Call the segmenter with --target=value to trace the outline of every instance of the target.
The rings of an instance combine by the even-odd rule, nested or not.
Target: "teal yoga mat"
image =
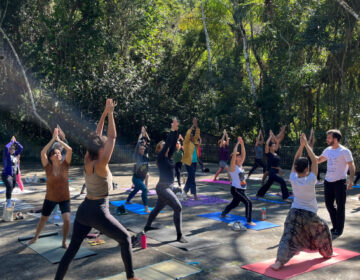
[[[27,246],[39,254],[53,264],[59,263],[62,257],[66,250],[61,247],[62,243],[62,237],[56,233],[46,233],[41,235],[37,242]],[[80,248],[74,259],[79,259],[97,254],[95,252],[85,248]],[[19,237],[18,239],[22,244],[27,245],[27,242],[34,236],[28,236],[26,237]],[[68,244],[70,241],[68,239]]]
[[[151,265],[140,268],[135,270],[135,275],[141,279],[152,280],[168,280],[179,279],[201,272],[201,269],[175,259],[170,260]],[[125,272],[112,276],[100,279],[101,280],[127,280]]]

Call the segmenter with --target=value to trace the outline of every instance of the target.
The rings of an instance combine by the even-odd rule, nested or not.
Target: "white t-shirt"
[[[317,213],[318,208],[317,203],[315,189],[315,185],[317,181],[317,178],[315,174],[311,172],[308,176],[303,177],[299,178],[296,172],[291,172],[290,176],[290,180],[292,187],[294,196],[294,200],[292,204],[291,208],[301,209]]]
[[[232,180],[232,186],[234,186],[236,188],[245,190],[247,186],[245,179],[245,170],[241,167],[243,166],[239,167],[237,164],[234,172],[229,172],[230,175]]]
[[[326,181],[330,182],[334,182],[339,180],[346,179],[347,175],[348,167],[347,163],[352,162],[353,160],[352,154],[350,150],[340,144],[337,149],[333,149],[331,146],[327,148],[323,151],[322,156],[327,159],[327,172],[325,178]]]

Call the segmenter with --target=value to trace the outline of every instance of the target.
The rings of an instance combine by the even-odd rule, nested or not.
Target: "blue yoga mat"
[[[271,193],[267,193],[266,196],[279,197],[281,197],[281,195]],[[287,198],[293,200],[294,198],[292,195]]]
[[[123,201],[110,201],[111,204],[117,207],[124,205],[126,210],[142,215],[147,215],[150,214],[146,212],[145,209],[144,205],[139,204],[135,203],[129,204],[125,204],[126,200],[121,200]],[[149,207],[149,209],[151,212],[153,208]]]
[[[199,215],[198,216],[210,219],[227,223],[232,223],[236,221],[240,221],[243,224],[249,229],[255,230],[258,231],[266,229],[275,227],[279,227],[280,226],[266,221],[253,220],[253,222],[257,224],[254,226],[248,225],[245,217],[235,215],[231,214],[227,214],[226,218],[220,218],[221,212],[214,212],[216,213],[211,213]]]
[[[267,199],[262,197],[250,196],[250,199],[253,200],[257,200],[267,202],[278,204],[287,204],[289,203],[281,200],[275,200]]]
[[[353,188],[360,188],[360,185],[354,185]]]

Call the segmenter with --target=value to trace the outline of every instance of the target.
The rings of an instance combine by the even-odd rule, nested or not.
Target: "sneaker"
[[[232,226],[232,230],[237,231],[246,231],[247,229],[241,222],[237,221],[238,222],[234,222]]]
[[[125,215],[129,213],[127,212],[124,205],[122,205],[118,207],[116,211],[116,214],[119,215]]]

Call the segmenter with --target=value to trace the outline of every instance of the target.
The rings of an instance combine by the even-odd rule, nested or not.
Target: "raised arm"
[[[240,139],[238,140],[241,146],[241,155],[240,164],[242,165],[244,163],[246,156],[246,152],[244,142],[242,138],[243,137],[237,137]]]
[[[316,176],[318,173],[318,165],[316,156],[313,151],[311,145],[310,147],[309,143],[306,138],[306,135],[303,133],[301,136],[302,140],[305,145],[306,150],[309,156],[312,163],[311,168],[311,172],[315,174]]]
[[[267,139],[265,147],[265,154],[269,153],[269,149],[270,149],[269,145],[273,137],[273,134],[271,130],[270,130],[268,139]]]
[[[279,146],[280,144],[283,140],[285,136],[285,133],[286,125],[283,125],[281,128],[281,129],[278,135],[277,134],[275,138],[278,143]]]
[[[53,134],[53,136],[49,143],[42,149],[41,154],[41,162],[44,168],[45,167],[48,165],[48,159],[47,154],[48,150],[52,147],[53,143],[55,142],[58,137],[58,130],[59,129],[55,128]]]
[[[230,140],[229,136],[228,135],[226,130],[224,130],[225,134],[225,143],[226,141],[225,145],[228,146],[229,146]]]
[[[18,141],[17,142],[15,138],[14,144],[15,142],[17,146],[17,148],[14,154],[16,156],[18,156],[23,151],[23,147]]]
[[[295,167],[295,163],[298,158],[301,157],[301,156],[303,152],[304,147],[305,143],[304,145],[302,138],[300,138],[300,145],[294,157],[293,163],[292,166],[291,172],[296,172]]]
[[[230,171],[233,172],[235,171],[236,167],[236,155],[238,148],[239,144],[240,144],[239,140],[240,140],[238,136],[238,140],[235,146],[234,147],[230,163]]]
[[[114,118],[114,109],[116,105],[116,101],[115,103],[112,99],[107,99],[106,102],[106,107],[104,111],[105,112],[107,112],[108,121],[107,138],[106,142],[105,142],[103,151],[100,156],[98,161],[97,168],[103,169],[102,171],[106,171],[104,169],[105,169],[111,158],[114,148],[117,136],[117,135]],[[100,125],[101,120],[101,118],[99,123]],[[104,175],[104,172],[100,172],[103,173]]]
[[[100,136],[103,134],[103,131],[105,119],[108,114],[107,110],[107,106],[106,105],[105,109],[102,114],[96,129],[96,134]]]
[[[312,148],[314,147],[315,141],[314,131],[312,127],[310,134],[308,142],[309,146]]]
[[[158,156],[161,157],[165,157],[167,151],[169,150],[168,154],[168,158],[172,158],[171,157],[174,152],[176,145],[176,144],[178,137],[178,122],[176,118],[174,118],[172,123],[171,126],[171,130],[169,134],[161,151],[160,151]]]

